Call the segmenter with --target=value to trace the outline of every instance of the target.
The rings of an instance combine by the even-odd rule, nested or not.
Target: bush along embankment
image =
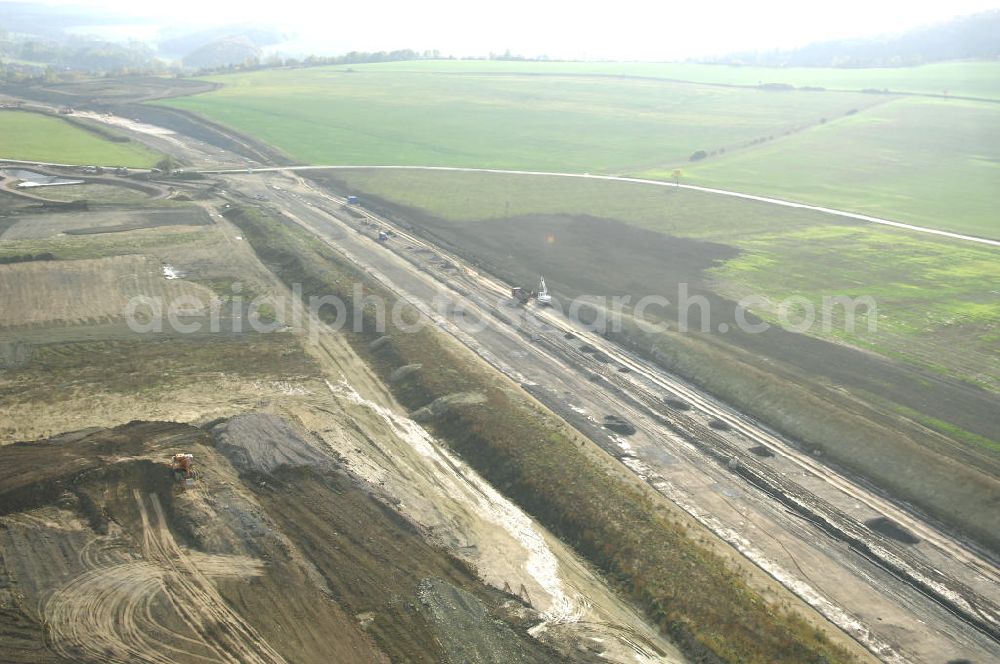
[[[353,348],[377,371],[403,406],[415,410],[455,393],[478,393],[482,398],[459,401],[443,415],[429,418],[425,424],[489,481],[595,565],[624,593],[640,603],[650,618],[695,662],[795,663],[851,661],[851,656],[794,612],[765,601],[725,560],[697,541],[698,534],[663,510],[638,486],[610,471],[596,456],[588,453],[561,421],[489,367],[428,325],[416,333],[376,330],[374,306],[362,307],[361,332],[345,332]],[[250,207],[230,210],[227,217],[239,226],[263,262],[287,284],[300,283],[303,295],[334,295],[343,299],[349,313],[353,308],[354,283],[364,283],[366,293],[383,297],[390,305],[395,298],[330,248],[286,219],[267,216]],[[421,365],[413,369],[389,378],[402,366]],[[355,329],[353,321],[344,329]]]

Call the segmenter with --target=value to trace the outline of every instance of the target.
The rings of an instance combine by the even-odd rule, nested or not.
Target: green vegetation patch
[[[897,100],[755,148],[701,163],[687,170],[688,182],[808,202],[940,229],[1000,239],[1000,219],[996,216],[1000,195],[1000,104],[911,98]],[[650,177],[669,178],[669,172],[649,172]]]
[[[51,254],[57,259],[63,260],[97,258],[118,255],[150,253],[153,248],[184,245],[211,238],[216,231],[211,227],[203,227],[196,229],[162,228],[147,228],[110,233],[56,236],[47,238],[6,241],[0,241],[0,258],[28,254]]]
[[[28,361],[20,366],[3,372],[0,393],[0,406],[23,403],[58,403],[65,398],[85,394],[160,395],[168,399],[181,388],[216,379],[222,374],[252,380],[273,377],[289,378],[316,377],[319,369],[300,346],[284,334],[248,334],[227,334],[141,338],[44,344],[31,347]]]
[[[0,158],[59,163],[80,164],[119,165],[131,167],[150,167],[159,159],[157,154],[133,142],[123,142],[111,141],[56,117],[27,112],[2,110],[0,114]]]
[[[304,163],[327,164],[447,166],[584,173],[631,174],[669,181],[676,167],[684,170],[684,182],[781,197],[960,232],[1000,238],[994,211],[1000,179],[1000,105],[945,97],[944,91],[1000,101],[1000,63],[949,63],[911,68],[859,70],[819,69],[777,69],[641,63],[523,63],[476,61],[421,61],[290,70],[272,70],[213,77],[225,87],[211,93],[161,102],[195,112],[266,141]],[[905,98],[881,93],[886,89],[920,94]]]
[[[225,87],[212,93],[161,102],[175,107],[193,111],[268,142],[303,162],[323,164],[391,165],[431,165],[593,172],[633,172],[686,161],[697,150],[714,151],[791,131],[881,100],[856,93],[785,93],[671,83],[660,80],[565,76],[412,73],[362,69],[313,68],[296,70],[271,70],[211,78]]]
[[[568,74],[617,77],[626,76],[645,77],[720,85],[752,86],[778,84],[834,90],[872,90],[934,95],[965,96],[1000,100],[1000,61],[986,61],[944,62],[912,67],[876,68],[769,67],[681,63],[597,62],[526,62],[487,60],[424,60],[403,62],[359,64],[340,67],[358,71],[473,74],[478,73],[505,74]]]
[[[587,178],[549,177],[468,172],[443,172],[396,169],[322,171],[312,174],[319,177],[327,176],[343,183],[341,187],[360,195],[364,205],[367,194],[458,224],[531,215],[589,215],[620,220],[633,225],[677,236],[723,241],[783,230],[814,227],[818,221],[830,223],[831,218],[817,213],[676,188]]]
[[[770,322],[777,322],[777,302],[793,297],[806,299],[817,313],[822,311],[824,298],[838,296],[871,297],[877,306],[877,319],[870,321],[867,307],[857,308],[854,330],[845,329],[845,308],[832,306],[829,332],[818,326],[813,333],[864,347],[1000,392],[1000,357],[996,352],[1000,322],[1000,286],[1000,265],[995,248],[893,231],[875,226],[819,226],[748,237],[737,242],[744,253],[713,270],[720,291],[736,299],[751,294],[764,294],[772,303],[756,305],[754,311]]]

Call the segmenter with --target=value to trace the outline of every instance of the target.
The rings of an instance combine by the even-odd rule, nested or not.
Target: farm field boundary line
[[[619,73],[576,72],[492,71],[444,71],[396,70],[388,69],[383,71],[367,68],[363,72],[370,74],[424,73],[439,76],[457,76],[542,77],[596,78],[646,81],[736,89],[761,90],[761,84],[746,84],[699,80],[691,78],[662,77],[650,75]],[[872,93],[888,97],[924,97],[937,99],[969,101],[1000,104],[1000,99],[986,97],[915,91],[911,90],[890,90]],[[842,87],[834,88],[824,87],[822,92],[845,93],[856,93],[860,90]],[[189,96],[188,93],[176,96]]]
[[[576,173],[437,166],[390,166],[310,165],[306,166],[296,166],[253,168],[250,172],[301,171],[314,170],[410,170],[483,173],[535,176],[579,178],[630,183],[684,189],[760,202],[787,207],[812,211],[855,220],[894,227],[906,230],[992,246],[1000,248],[1000,240],[980,237],[905,223],[857,213],[782,199],[695,185],[681,184],[649,179],[609,175],[597,175]],[[203,174],[230,174],[247,173],[249,169],[217,169],[197,171]]]

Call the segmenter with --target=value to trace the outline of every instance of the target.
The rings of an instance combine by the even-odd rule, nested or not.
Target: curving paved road
[[[1000,240],[962,234],[904,223],[867,215],[780,199],[714,188],[685,184],[676,184],[664,181],[618,176],[555,172],[458,167],[428,166],[357,166],[345,165],[331,166],[316,165],[309,166],[275,167],[240,169],[199,170],[204,174],[234,174],[252,172],[299,171],[310,170],[414,170],[491,173],[502,174],[578,178],[624,182],[663,187],[679,188],[756,201],[786,207],[802,209],[852,219],[992,246],[1000,248]]]

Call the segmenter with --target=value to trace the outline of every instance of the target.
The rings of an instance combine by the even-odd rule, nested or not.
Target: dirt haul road
[[[402,230],[386,244],[375,242],[372,226],[330,215],[343,202],[290,175],[227,176],[227,188],[271,198],[279,208],[433,318],[438,326],[448,331],[620,459],[630,469],[693,516],[884,661],[988,661],[997,646],[998,613],[994,598],[1000,596],[996,563],[864,487],[815,462],[791,443],[601,339],[548,314],[524,321],[509,303],[505,286]],[[440,301],[448,301],[446,311],[462,310],[491,323],[472,332],[441,312]],[[623,417],[636,431],[616,432],[604,427],[607,416]]]

